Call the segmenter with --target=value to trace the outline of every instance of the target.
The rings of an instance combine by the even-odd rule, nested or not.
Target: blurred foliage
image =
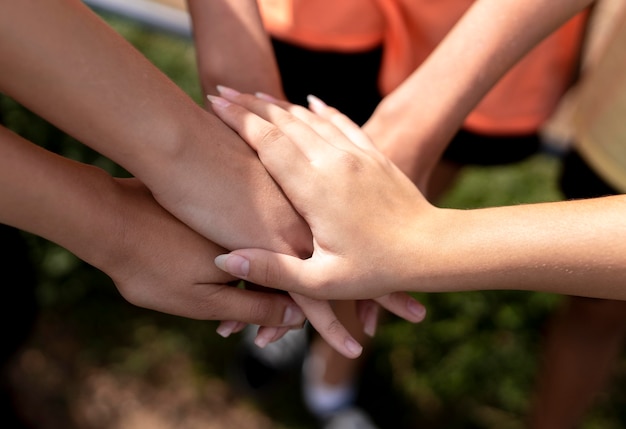
[[[383,419],[396,428],[421,426],[432,428],[522,428],[532,391],[544,323],[561,301],[561,297],[548,294],[506,291],[417,295],[430,312],[426,320],[416,327],[390,316],[376,337],[363,382],[364,388],[373,388],[378,396],[370,403],[373,411],[379,409]],[[193,321],[136,308],[123,300],[108,277],[80,261],[63,249],[36,237],[28,236],[41,278],[38,294],[43,313],[56,315],[68,323],[81,340],[81,358],[137,377],[158,378],[159,361],[180,354],[188,355],[197,369],[198,384],[209,377],[224,377],[238,337],[225,340],[215,334],[216,323]],[[554,181],[559,169],[558,158],[539,154],[525,162],[509,166],[465,169],[459,182],[441,204],[448,207],[470,208],[561,199]],[[125,20],[106,17],[113,27],[141,51],[198,103],[202,99],[195,67],[195,55],[191,41],[148,31]],[[124,170],[5,97],[0,104],[6,125],[30,140],[62,155],[100,166],[115,175],[125,175]],[[623,427],[620,422],[626,420],[623,404],[626,391],[615,386],[610,396],[604,396],[589,417],[585,429],[609,429]],[[293,428],[311,428],[310,418],[303,413],[292,387],[261,403],[269,414]],[[622,361],[616,380],[624,379],[626,365]]]

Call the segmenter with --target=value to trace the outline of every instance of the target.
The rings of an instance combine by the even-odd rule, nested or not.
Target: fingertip
[[[221,97],[216,96],[209,94],[207,94],[207,98],[212,105],[218,107],[226,107],[230,105],[232,104],[227,100]]]
[[[240,322],[234,321],[222,321],[219,325],[216,330],[217,333],[224,338],[228,338],[235,330]]]
[[[216,88],[219,94],[224,97],[228,98],[231,97],[235,97],[241,94],[240,92],[232,88],[222,85],[217,85]]]
[[[279,101],[278,99],[266,93],[260,92],[256,92],[255,95],[259,99],[273,103],[275,103]]]
[[[362,354],[363,348],[354,338],[350,337],[347,337],[344,343],[346,349],[348,353],[347,357],[356,358],[357,358]]]
[[[245,278],[249,275],[250,265],[250,261],[242,256],[235,254],[223,254],[215,257],[214,262],[217,267],[222,270],[234,276],[241,278]]]
[[[420,303],[416,300],[414,299],[410,299],[407,304],[407,306],[411,314],[415,316],[415,322],[421,322],[426,316],[426,308]]]
[[[260,348],[265,348],[274,338],[278,333],[279,329],[275,327],[261,327],[258,331],[257,335],[254,340],[254,343]]]
[[[304,313],[300,307],[296,305],[288,305],[285,309],[283,317],[283,325],[288,326],[302,327],[306,321],[306,317]]]
[[[314,111],[313,112],[317,113],[327,107],[328,107],[322,100],[315,96],[311,94],[309,94],[306,99],[309,105],[310,110]]]
[[[377,329],[379,312],[379,305],[369,305],[366,310],[363,323],[363,329],[364,333],[370,337],[374,337]]]

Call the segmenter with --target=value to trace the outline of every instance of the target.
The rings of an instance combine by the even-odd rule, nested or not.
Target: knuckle
[[[344,169],[353,174],[361,172],[365,168],[362,159],[355,154],[351,152],[345,151],[340,151],[337,157],[337,161],[342,167]]]
[[[338,319],[333,319],[328,325],[326,329],[326,330],[329,335],[333,335],[338,334],[344,331],[344,329],[345,329],[343,325]]]
[[[278,140],[283,139],[284,135],[280,129],[275,126],[271,124],[266,125],[258,128],[256,132],[256,139],[254,139],[260,143],[260,147],[265,147],[272,144]]]

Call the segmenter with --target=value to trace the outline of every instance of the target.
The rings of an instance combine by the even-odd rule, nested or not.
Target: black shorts
[[[285,94],[290,101],[297,104],[306,105],[306,95],[313,94],[350,117],[355,122],[360,125],[366,122],[382,98],[378,88],[378,77],[382,56],[382,48],[353,53],[344,53],[308,50],[277,40],[272,40],[283,83]],[[462,129],[452,140],[443,155],[444,159],[460,164],[494,165],[518,162],[536,153],[540,147],[540,139],[536,134],[507,136],[490,136],[478,134]]]
[[[559,184],[561,191],[566,199],[579,199],[592,198],[622,194],[603,180],[585,161],[576,150],[571,150],[563,156],[562,168],[559,180]]]

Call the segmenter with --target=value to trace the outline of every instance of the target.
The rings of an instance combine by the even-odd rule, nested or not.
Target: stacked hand
[[[256,283],[320,299],[374,299],[386,308],[408,320],[419,321],[424,317],[424,308],[405,294],[395,292],[409,289],[400,282],[398,274],[409,271],[406,266],[415,262],[414,249],[425,248],[410,242],[412,231],[424,231],[419,241],[434,240],[436,232],[429,229],[421,218],[431,219],[435,211],[409,179],[380,153],[362,131],[346,117],[315,98],[310,98],[313,111],[261,94],[256,95],[242,94],[228,88],[220,88],[221,97],[210,97],[215,113],[255,149],[264,165],[311,228],[314,239],[314,251],[310,258],[304,259],[259,249],[240,249],[216,258],[217,266],[235,276]]]

